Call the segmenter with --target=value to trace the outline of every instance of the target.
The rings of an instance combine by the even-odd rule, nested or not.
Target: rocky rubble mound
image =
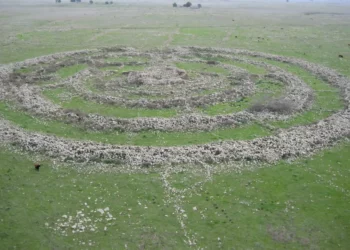
[[[275,66],[239,56],[246,56],[274,60],[299,66],[339,89],[345,104],[344,109],[315,124],[284,129],[271,136],[245,141],[226,141],[208,144],[177,147],[153,147],[121,146],[59,138],[55,136],[26,131],[0,117],[0,141],[11,144],[30,152],[39,152],[62,161],[85,162],[107,162],[111,164],[125,164],[130,166],[149,167],[160,164],[172,163],[176,164],[206,162],[213,163],[236,161],[257,161],[274,162],[279,160],[309,155],[350,135],[350,113],[349,109],[350,93],[350,83],[349,79],[328,68],[297,59],[244,50],[234,50],[193,47],[186,47],[163,51],[139,52],[133,49],[109,50],[105,49],[65,53],[42,57],[0,67],[0,100],[12,103],[18,108],[41,118],[53,119],[75,124],[85,129],[104,130],[114,130],[136,132],[147,130],[170,131],[208,131],[224,127],[233,127],[255,121],[263,122],[267,120],[285,120],[302,111],[309,109],[313,103],[313,90],[296,76]],[[203,105],[239,100],[256,92],[254,76],[232,65],[215,62],[215,67],[220,65],[229,72],[228,76],[205,72],[200,72],[193,76],[189,72],[170,65],[175,62],[206,63],[207,61],[183,59],[191,55],[216,58],[224,58],[261,66],[268,72],[265,76],[280,82],[286,86],[283,96],[241,112],[223,115],[210,116],[194,112],[169,118],[150,118],[142,117],[129,119],[108,117],[97,114],[87,114],[65,109],[47,100],[41,93],[44,89],[62,86],[71,88],[87,100],[129,107],[140,107],[154,109],[184,107],[194,110]],[[84,85],[85,80],[97,75],[103,77],[109,74],[99,71],[95,66],[103,63],[94,62],[95,58],[101,59],[106,53],[122,56],[128,55],[139,56],[148,56],[151,60],[148,66],[140,71],[131,71],[121,75],[119,79],[104,86],[113,86],[118,94],[114,95],[93,92]],[[82,71],[67,79],[58,82],[50,86],[40,86],[13,78],[13,72],[18,68],[27,67],[41,63],[50,65],[67,56],[78,56],[89,65],[88,69]],[[126,96],[141,93],[146,95],[164,94],[166,98],[152,99],[133,99]],[[222,88],[222,91],[201,95],[196,92],[201,89],[209,91]],[[130,90],[129,85],[137,86],[137,90]],[[161,57],[170,56],[168,60],[162,61]],[[35,79],[48,76],[43,74]],[[242,73],[245,77],[239,77]],[[235,86],[227,89],[231,85]]]

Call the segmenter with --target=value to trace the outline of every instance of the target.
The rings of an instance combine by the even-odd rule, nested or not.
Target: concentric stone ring
[[[131,166],[149,166],[172,163],[177,164],[205,162],[212,163],[235,161],[265,161],[269,162],[309,155],[336,142],[349,135],[350,131],[349,93],[350,89],[349,79],[328,68],[298,59],[250,51],[193,47],[181,47],[168,50],[156,50],[141,52],[131,48],[110,48],[63,53],[36,58],[0,67],[0,100],[17,111],[43,121],[57,121],[77,127],[88,132],[119,133],[140,133],[144,131],[152,131],[164,133],[194,133],[198,131],[214,132],[219,129],[234,129],[256,123],[273,130],[268,136],[245,140],[231,140],[223,137],[220,141],[201,144],[169,146],[145,146],[121,145],[65,138],[36,131],[31,131],[24,129],[3,117],[0,121],[0,137],[3,142],[11,144],[27,151],[38,152],[64,161],[83,162],[103,162],[107,164],[123,164]],[[343,103],[343,109],[333,111],[325,118],[306,124],[275,129],[265,125],[269,122],[286,121],[297,117],[304,112],[312,112],[317,102],[317,94],[313,86],[305,82],[298,76],[279,67],[279,63],[298,67],[339,90]],[[60,104],[73,99],[93,105],[104,105],[109,108],[140,109],[151,112],[159,110],[167,112],[167,116],[139,117],[118,117],[69,109]],[[68,77],[59,77],[56,72],[76,65],[84,65],[81,70]],[[259,94],[265,81],[272,86],[274,92],[256,101],[250,97]],[[221,104],[234,106],[233,111],[211,113],[207,110],[217,110]],[[250,67],[258,67],[261,71],[260,75],[249,71]],[[62,91],[51,99],[45,94]],[[241,109],[238,103],[243,101],[249,104],[243,104]],[[245,69],[242,65],[248,65]]]

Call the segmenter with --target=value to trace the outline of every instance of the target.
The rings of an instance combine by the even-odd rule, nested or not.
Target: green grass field
[[[342,142],[311,157],[279,162],[273,165],[258,164],[240,168],[233,162],[234,170],[213,173],[210,180],[204,172],[195,166],[183,166],[183,172],[168,173],[161,167],[142,172],[123,171],[123,166],[116,164],[110,171],[98,163],[91,165],[64,164],[39,154],[28,154],[6,145],[0,145],[0,249],[239,249],[349,249],[350,241],[350,145],[349,138],[344,138]],[[109,6],[102,4],[48,4],[19,5],[0,3],[0,63],[5,64],[58,52],[113,46],[129,46],[144,50],[156,48],[166,49],[178,46],[197,46],[246,49],[299,58],[335,69],[342,74],[350,76],[350,13],[344,6],[316,3],[279,3],[271,4],[242,2],[226,6],[205,6],[200,10],[191,10],[163,5],[140,5],[115,3]],[[337,90],[299,67],[267,60],[263,60],[301,77],[315,92],[315,101],[311,109],[285,121],[271,121],[266,124],[251,123],[237,128],[228,128],[205,132],[168,132],[144,131],[137,133],[87,131],[79,127],[55,120],[45,120],[32,117],[29,113],[10,108],[8,103],[0,99],[0,116],[29,131],[34,131],[79,140],[86,140],[121,145],[156,146],[176,146],[198,144],[234,139],[245,140],[271,135],[278,129],[314,123],[345,107]],[[70,100],[61,100],[60,95],[72,94],[69,88],[46,89],[42,95],[65,108],[121,118],[146,117],[173,117],[179,114],[177,109],[134,109],[94,103],[74,95]],[[256,84],[260,92],[238,102],[223,102],[198,110],[208,115],[226,114],[243,110],[262,98],[280,95],[284,87],[263,79]],[[218,66],[187,62],[176,65],[194,74],[204,71],[226,75],[228,71]],[[58,78],[65,79],[88,67],[85,63],[61,68],[56,74]],[[106,63],[148,62],[148,57],[135,57],[105,58]],[[265,68],[238,62],[229,62],[258,76],[266,74]],[[127,65],[122,68],[110,66],[100,70],[115,71],[114,76],[120,76],[123,72],[144,69],[143,65],[133,66]],[[43,165],[38,173],[34,170],[36,161]],[[17,73],[29,73],[32,69],[22,68]],[[218,58],[201,58],[207,60],[227,61]],[[87,85],[91,90],[98,92],[94,85]],[[202,91],[203,96],[211,91]]]
[[[4,148],[0,151],[1,161],[1,238],[3,249],[53,249],[86,248],[91,241],[91,248],[118,249],[127,246],[132,249],[138,249],[143,246],[147,249],[187,249],[181,228],[174,215],[172,204],[164,204],[164,192],[159,174],[139,174],[81,173],[70,167],[55,167],[51,161],[43,161],[43,166],[40,172],[34,172],[32,166],[33,162],[28,156],[13,153]],[[202,188],[183,198],[182,205],[188,216],[187,226],[189,231],[196,232],[199,246],[210,249],[227,248],[251,249],[255,248],[280,249],[308,249],[314,247],[346,249],[349,244],[349,193],[350,161],[348,155],[350,148],[349,143],[343,143],[333,149],[325,151],[311,159],[303,159],[291,164],[283,162],[271,167],[236,173],[214,175],[212,182],[206,182]],[[101,218],[100,213],[89,213],[89,211],[106,207],[110,208],[110,213],[116,218],[115,223],[104,230],[106,221],[98,222],[98,232],[69,233],[66,237],[46,228],[45,223],[53,227],[62,216],[75,216],[78,211],[83,211],[93,220]],[[179,189],[185,189],[202,180],[202,176],[193,176],[185,172],[171,176],[172,185]]]

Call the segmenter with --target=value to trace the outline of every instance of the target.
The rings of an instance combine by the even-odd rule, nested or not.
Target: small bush
[[[187,3],[182,6],[185,7],[191,7],[192,5],[192,3],[191,2],[187,2]]]
[[[213,60],[209,60],[208,62],[207,60],[207,64],[211,65],[215,65],[219,63]]]
[[[173,7],[177,7],[177,3],[173,3]]]
[[[282,99],[275,99],[266,103],[262,102],[258,102],[252,105],[249,110],[253,112],[264,112],[264,111],[281,114],[291,114],[295,107],[295,104],[288,100]]]

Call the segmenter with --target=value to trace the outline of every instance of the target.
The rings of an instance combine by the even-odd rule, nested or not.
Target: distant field
[[[18,67],[13,72],[8,87],[5,77],[0,84],[4,91],[0,91],[0,153],[0,235],[1,249],[347,249],[350,244],[350,167],[348,125],[334,132],[342,135],[323,143],[328,134],[312,142],[302,137],[286,138],[287,144],[305,146],[305,150],[297,147],[281,155],[273,144],[283,133],[307,126],[327,126],[319,120],[330,119],[340,113],[347,120],[348,104],[346,88],[329,84],[324,66],[350,78],[350,11],[338,5],[310,3],[273,4],[241,3],[223,6],[205,6],[198,10],[151,4],[136,5],[116,2],[112,5],[67,4],[7,5],[0,9],[0,66],[54,53],[110,47],[130,47],[135,49],[112,49],[67,56],[47,62]],[[317,74],[300,65],[262,56],[215,52],[215,48],[242,49],[301,59],[321,66]],[[285,96],[294,102],[293,111],[274,110],[273,101],[279,104]],[[244,146],[256,139],[256,145],[265,145],[263,138],[271,138],[272,143],[260,148],[266,155]],[[270,114],[253,112],[264,105],[272,110]],[[241,143],[226,152],[225,145],[234,140]],[[207,50],[185,49],[186,46],[211,47]],[[147,150],[154,152],[153,162],[148,162]],[[42,166],[38,173],[33,168],[38,161]],[[219,117],[234,117],[235,124]],[[76,146],[65,148],[66,139]],[[48,136],[37,144],[39,135]],[[54,150],[48,149],[56,143],[60,146]],[[25,141],[27,135],[34,135],[31,140]],[[304,108],[296,109],[305,100]],[[194,161],[185,162],[192,155]],[[310,149],[307,145],[313,145],[317,150]],[[303,137],[312,136],[308,131]]]

